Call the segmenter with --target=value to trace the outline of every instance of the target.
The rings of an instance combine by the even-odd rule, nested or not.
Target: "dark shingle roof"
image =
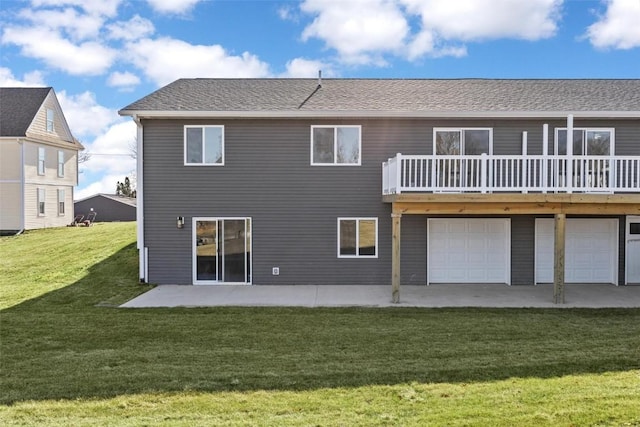
[[[50,86],[43,88],[0,88],[0,136],[9,136],[14,137],[25,136],[27,130],[45,99],[52,89]]]
[[[595,111],[640,112],[640,79],[620,80],[509,80],[469,79],[447,80],[412,79],[323,79],[320,88],[317,79],[180,79],[125,107],[121,112],[125,114],[138,111],[157,112],[325,112],[332,111],[409,113],[414,112],[468,112],[475,113],[526,112]]]
[[[135,198],[119,195],[102,193],[98,193],[84,198],[83,199],[75,200],[74,203],[83,202],[87,200],[98,198],[104,198],[108,199],[124,204],[131,206],[136,207],[137,203],[137,199]]]

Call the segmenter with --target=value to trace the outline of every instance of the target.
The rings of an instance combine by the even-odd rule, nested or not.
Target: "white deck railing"
[[[406,192],[475,192],[479,193],[508,192],[525,193],[529,192],[594,193],[640,192],[640,156],[611,156],[521,155],[473,155],[468,156],[446,155],[406,155],[399,154],[383,163],[382,171],[383,179],[383,194],[398,194]]]

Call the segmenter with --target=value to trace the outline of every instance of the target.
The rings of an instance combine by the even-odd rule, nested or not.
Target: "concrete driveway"
[[[468,307],[524,308],[528,307],[551,308],[627,308],[640,307],[640,286],[625,286],[578,284],[565,285],[565,304],[553,304],[553,285],[521,286],[470,284],[442,284],[426,286],[405,285],[400,288],[400,304],[391,303],[391,286],[319,285],[293,285],[289,286],[257,285],[216,285],[202,286],[180,285],[161,285],[120,306],[128,308],[161,307],[265,306],[298,307]]]

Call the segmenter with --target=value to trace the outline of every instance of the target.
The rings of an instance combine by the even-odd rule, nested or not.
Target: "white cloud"
[[[155,31],[154,24],[150,21],[137,15],[127,21],[119,21],[108,25],[107,28],[110,38],[114,39],[129,40],[135,40],[152,35]]]
[[[106,172],[113,175],[121,175],[130,173],[136,166],[136,160],[131,157],[131,147],[135,146],[136,136],[136,126],[134,122],[129,119],[121,119],[117,123],[113,123],[102,133],[90,143],[85,144],[86,151],[92,155],[89,160],[81,165],[83,170],[94,173],[99,172]]]
[[[63,30],[75,40],[83,40],[88,38],[97,36],[100,28],[104,22],[103,18],[97,15],[80,14],[76,9],[70,8],[56,10],[52,9],[42,9],[38,10],[30,9],[24,9],[18,14],[22,18],[31,21],[33,26],[47,28],[53,30]]]
[[[63,89],[57,96],[72,133],[83,142],[87,138],[99,135],[115,122],[119,120],[117,112],[98,104],[94,94],[88,91],[77,95],[68,95]]]
[[[365,64],[376,63],[380,65],[385,63],[384,56],[391,55],[413,60],[425,55],[436,56],[462,56],[466,54],[465,42],[504,38],[534,40],[551,37],[556,33],[563,0],[453,0],[449,1],[435,0],[357,0],[346,2],[327,0],[305,0],[299,8],[302,12],[316,17],[303,31],[302,40],[321,39],[328,47],[336,50],[341,60],[348,63]]]
[[[71,6],[81,8],[88,14],[112,17],[116,15],[118,7],[122,2],[122,0],[31,0],[31,7],[44,7],[42,6],[56,7]]]
[[[5,27],[2,37],[2,43],[14,44],[20,46],[23,55],[42,60],[51,67],[57,68],[73,75],[97,75],[105,72],[114,62],[116,55],[116,51],[95,41],[88,41],[78,44],[74,44],[61,36],[59,32],[42,27],[15,27]]]
[[[126,45],[127,59],[129,59],[151,79],[159,85],[164,85],[179,78],[211,77],[230,78],[266,77],[269,73],[268,64],[261,61],[255,55],[245,52],[240,55],[230,55],[221,45],[193,45],[180,40],[165,37],[157,39],[143,39]]]
[[[605,2],[607,7],[606,13],[600,20],[588,27],[586,35],[594,47],[601,48],[630,49],[640,47],[640,0],[609,0]]]
[[[386,0],[356,0],[345,2],[318,0],[307,0],[301,4],[301,11],[316,16],[312,23],[303,30],[302,37],[305,41],[313,37],[323,40],[327,46],[336,50],[344,62],[362,64],[381,61],[380,53],[400,51],[409,32],[409,25],[396,4]]]
[[[281,77],[302,78],[313,78],[318,77],[318,71],[322,71],[323,77],[331,77],[335,75],[334,71],[330,65],[316,60],[310,60],[303,58],[295,58],[295,59],[288,61],[286,65],[286,71]]]
[[[36,70],[28,73],[24,74],[22,80],[13,75],[12,71],[8,68],[4,67],[0,67],[0,87],[40,87],[47,86],[44,81],[43,76],[41,72]]]
[[[147,0],[150,6],[155,10],[161,13],[176,14],[181,14],[185,13],[189,11],[198,3],[203,0]]]
[[[483,0],[461,1],[421,0],[400,0],[408,12],[421,17],[423,29],[432,32],[445,40],[464,41],[474,41],[488,39],[510,38],[532,40],[547,38],[553,36],[557,30],[557,22],[560,17],[560,8],[563,0]]]
[[[139,77],[129,72],[118,72],[116,71],[111,74],[108,79],[107,82],[108,85],[114,87],[130,88],[139,84],[140,82]]]

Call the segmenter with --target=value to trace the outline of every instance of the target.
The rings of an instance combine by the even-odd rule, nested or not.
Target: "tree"
[[[118,182],[117,181],[116,195],[121,195],[123,196],[135,198],[136,196],[136,190],[132,189],[129,177],[125,177],[124,183]]]

